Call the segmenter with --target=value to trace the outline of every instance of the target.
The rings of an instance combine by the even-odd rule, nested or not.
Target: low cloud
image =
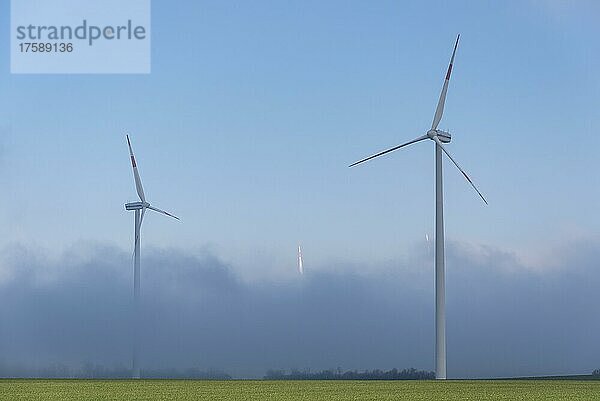
[[[235,268],[209,252],[190,253],[146,247],[142,267],[143,329],[139,340],[142,345],[142,364],[146,369],[191,368],[225,371],[237,377],[261,377],[269,368],[326,369],[383,369],[412,367],[433,370],[434,364],[433,256],[415,252],[407,260],[369,271],[339,262],[337,266],[313,266],[305,275],[289,281],[243,282]],[[448,244],[447,261],[448,372],[451,377],[475,377],[587,373],[600,366],[600,350],[596,344],[600,325],[595,306],[599,303],[600,272],[597,267],[600,244],[581,242],[555,252],[556,262],[550,271],[525,267],[513,253],[498,249],[457,243]],[[38,250],[17,246],[6,248],[0,257],[0,375],[9,376],[52,366],[80,367],[90,363],[111,367],[129,367],[131,356],[132,328],[132,279],[131,254],[111,245],[87,245],[72,248],[59,257],[49,257]]]

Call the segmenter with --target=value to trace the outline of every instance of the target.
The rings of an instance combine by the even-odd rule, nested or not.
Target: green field
[[[509,380],[487,381],[448,381],[444,382],[428,381],[204,381],[182,380],[51,380],[4,379],[0,381],[0,400],[12,401],[31,400],[41,401],[134,400],[236,400],[244,401],[258,400],[325,400],[330,401],[369,400],[542,400],[600,400],[600,381],[556,380]]]

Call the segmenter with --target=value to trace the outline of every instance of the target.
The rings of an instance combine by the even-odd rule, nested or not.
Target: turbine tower
[[[139,353],[139,344],[138,339],[140,332],[140,237],[140,231],[144,216],[147,209],[160,213],[178,220],[179,218],[165,211],[152,206],[146,200],[133,151],[131,145],[129,135],[126,135],[134,177],[136,189],[140,202],[134,202],[125,204],[125,209],[135,211],[134,246],[134,335],[133,343],[132,378],[140,378]]]
[[[445,275],[443,198],[442,152],[445,153],[487,205],[486,200],[466,173],[458,164],[442,144],[451,142],[451,133],[437,129],[442,118],[446,96],[460,35],[458,35],[455,44],[436,110],[431,128],[426,134],[403,144],[383,151],[351,164],[351,167],[391,152],[411,144],[428,139],[435,143],[436,198],[435,251],[435,271],[436,317],[436,379],[446,379],[446,344],[445,321]]]

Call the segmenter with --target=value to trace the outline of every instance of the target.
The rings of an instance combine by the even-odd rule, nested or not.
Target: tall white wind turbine
[[[137,193],[140,201],[125,204],[125,209],[135,211],[134,245],[134,300],[135,306],[133,350],[132,371],[133,378],[140,378],[139,351],[139,343],[138,339],[140,332],[140,238],[140,231],[144,216],[147,209],[160,213],[178,220],[179,218],[165,211],[152,206],[146,200],[133,151],[131,145],[129,136],[126,135]]]
[[[466,173],[458,164],[442,144],[451,142],[451,133],[437,129],[442,118],[446,96],[460,35],[458,35],[455,44],[436,110],[431,128],[426,134],[400,145],[383,151],[351,164],[351,167],[417,142],[429,139],[435,143],[436,191],[436,208],[435,247],[435,281],[436,303],[436,379],[446,379],[446,346],[445,323],[445,274],[443,200],[442,151],[445,153],[479,195],[483,201],[487,204],[486,200]]]

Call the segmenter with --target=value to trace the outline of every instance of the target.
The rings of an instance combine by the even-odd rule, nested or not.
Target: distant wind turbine
[[[435,243],[435,273],[436,279],[435,283],[436,295],[436,379],[446,379],[446,346],[445,323],[445,271],[443,201],[442,152],[444,152],[486,204],[488,203],[469,177],[442,144],[451,142],[451,133],[436,129],[443,115],[445,101],[455,56],[460,36],[458,35],[455,44],[438,103],[431,128],[426,134],[408,142],[375,154],[350,165],[351,167],[391,152],[411,144],[428,139],[432,140],[435,144],[436,186],[436,220]]]
[[[134,301],[135,305],[134,330],[133,350],[132,371],[133,378],[140,378],[139,353],[139,344],[138,337],[140,333],[139,327],[140,325],[140,272],[140,231],[146,209],[154,211],[179,220],[179,218],[167,212],[152,206],[146,200],[133,151],[131,145],[129,136],[126,135],[134,177],[136,189],[140,202],[134,202],[125,204],[125,210],[135,210],[134,249]]]
[[[302,254],[301,245],[298,245],[298,270],[301,275],[305,274],[304,273],[303,262]]]
[[[427,253],[428,255],[431,254],[432,248],[431,250],[431,245],[429,236],[426,232],[425,237],[427,248]]]

